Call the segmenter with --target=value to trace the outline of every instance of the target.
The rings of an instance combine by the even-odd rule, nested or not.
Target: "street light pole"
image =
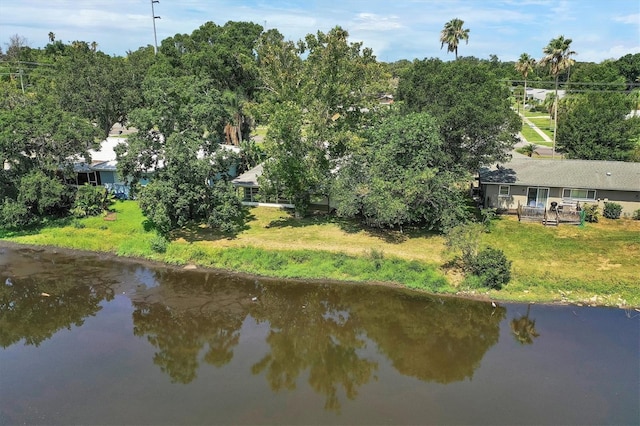
[[[157,44],[156,26],[155,21],[157,19],[161,19],[161,17],[155,15],[154,7],[154,3],[159,3],[159,0],[151,0],[152,18],[153,22],[154,40],[154,54],[157,55],[157,49],[158,51]]]

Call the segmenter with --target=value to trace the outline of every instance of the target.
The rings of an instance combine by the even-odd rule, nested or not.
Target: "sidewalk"
[[[541,136],[544,141],[549,143],[553,143],[553,140],[545,133],[526,117],[519,113],[518,114],[523,120],[526,125],[528,125]],[[553,157],[558,155],[558,153],[554,151],[554,147],[550,147],[541,145],[537,145],[535,152],[540,156],[544,156]],[[520,132],[519,134],[520,142],[515,144],[514,149],[517,148],[523,147],[529,144],[529,143]]]
[[[520,114],[519,114],[526,124],[527,124],[542,137],[544,141],[552,143],[553,142],[551,138],[526,117],[524,115]]]

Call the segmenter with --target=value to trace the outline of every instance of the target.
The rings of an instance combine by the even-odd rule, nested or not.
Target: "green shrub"
[[[73,206],[71,210],[72,214],[76,217],[94,216],[99,214],[111,204],[112,198],[105,188],[86,184],[78,188]]]
[[[157,253],[165,253],[167,249],[168,244],[168,240],[164,237],[159,235],[156,235],[151,239],[150,244],[152,250]]]
[[[581,208],[585,213],[585,221],[592,223],[597,223],[599,219],[599,209],[597,204],[583,204]]]
[[[639,209],[635,211],[634,210],[632,218],[635,220],[640,220],[640,209]]]
[[[622,211],[622,207],[620,204],[611,202],[605,202],[604,204],[603,215],[605,218],[612,219],[619,219]]]
[[[508,283],[511,277],[511,261],[508,260],[502,250],[490,248],[481,251],[472,259],[471,266],[471,271],[475,276],[479,277],[481,283],[485,286],[490,288],[501,289],[504,284]]]
[[[29,225],[33,222],[33,218],[28,209],[24,204],[9,199],[5,199],[3,204],[0,207],[0,226],[10,229],[17,229],[25,227]]]

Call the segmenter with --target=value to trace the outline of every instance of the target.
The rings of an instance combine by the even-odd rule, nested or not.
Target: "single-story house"
[[[74,165],[74,171],[76,172],[75,181],[75,185],[82,185],[86,183],[96,186],[104,186],[120,198],[129,199],[130,189],[130,185],[118,176],[117,169],[117,157],[115,151],[115,146],[121,143],[126,143],[127,139],[119,137],[109,137],[103,140],[97,150],[89,150],[92,162],[88,164],[79,159]],[[220,144],[222,150],[239,153],[240,147]],[[138,182],[142,185],[146,185],[149,181],[154,171],[150,171],[144,178]],[[227,173],[231,176],[236,176],[237,164],[231,164]],[[205,154],[203,150],[198,153],[198,158],[203,158]],[[162,160],[159,166],[162,167]]]
[[[258,177],[262,175],[263,171],[263,162],[233,179],[231,182],[238,192],[243,205],[252,206],[262,206],[286,208],[294,208],[294,205],[289,200],[278,198],[270,200],[261,200],[259,196],[259,186]]]
[[[281,208],[289,208],[293,209],[295,207],[290,200],[277,196],[271,198],[265,199],[259,195],[260,191],[260,185],[258,179],[263,173],[263,162],[253,168],[238,176],[231,181],[232,184],[236,189],[243,205],[252,206],[261,206]],[[324,196],[311,196],[311,206],[316,209],[328,209],[332,206],[328,197]]]
[[[603,206],[605,202],[614,202],[622,205],[622,216],[629,216],[640,207],[640,163],[634,162],[579,160],[541,160],[525,158],[513,159],[509,162],[491,167],[483,168],[479,171],[479,182],[482,204],[487,208],[495,208],[500,211],[515,212],[519,205],[549,209],[552,203],[574,205],[578,203],[596,204]]]
[[[126,139],[115,137],[109,137],[100,143],[100,147],[96,150],[88,150],[92,160],[90,164],[83,162],[78,162],[74,164],[74,170],[76,173],[76,184],[81,185],[88,183],[95,186],[104,186],[120,198],[129,198],[130,186],[119,178],[116,168],[117,164],[115,150],[115,146],[126,141]]]

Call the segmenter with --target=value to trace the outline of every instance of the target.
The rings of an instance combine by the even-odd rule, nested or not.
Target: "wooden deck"
[[[569,208],[564,207],[560,209],[548,209],[541,207],[523,206],[525,205],[518,204],[517,213],[519,221],[532,222],[539,222],[546,226],[557,226],[561,224],[581,224],[581,219],[580,210]]]

